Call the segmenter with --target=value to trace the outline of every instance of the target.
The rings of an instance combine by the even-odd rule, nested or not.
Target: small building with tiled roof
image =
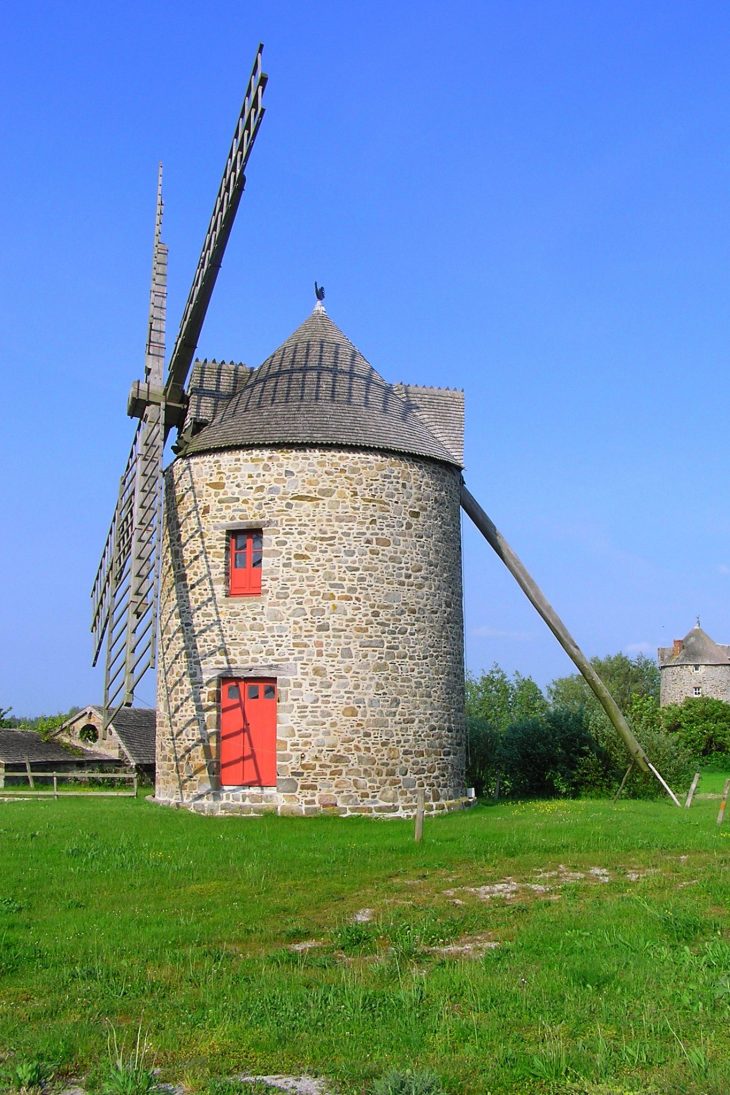
[[[103,707],[91,705],[72,715],[54,734],[54,741],[85,749],[92,748],[97,753],[109,759],[117,760],[150,776],[154,776],[156,715],[155,709],[122,707],[115,713],[111,722],[105,728]]]
[[[387,382],[317,304],[312,314],[257,368],[217,362],[197,362],[193,368],[186,421],[166,475],[158,639],[156,799],[208,812],[412,814],[421,791],[429,810],[451,809],[465,800],[464,673],[459,490],[463,460],[463,393],[455,390]]]
[[[90,766],[95,769],[102,767],[108,758],[103,754],[84,748],[75,748],[71,745],[53,740],[46,740],[35,731],[19,728],[0,728],[0,788],[5,785],[6,778],[19,777],[25,782],[28,770],[35,772],[46,769],[58,772],[81,771]]]
[[[702,629],[698,620],[694,628],[682,639],[675,639],[671,647],[661,647],[657,650],[660,673],[660,706],[682,703],[687,698],[706,696],[730,702],[730,646],[718,644]]]

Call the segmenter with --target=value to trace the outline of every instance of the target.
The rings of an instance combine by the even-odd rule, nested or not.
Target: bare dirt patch
[[[293,1095],[326,1095],[331,1089],[327,1087],[325,1081],[319,1078],[304,1076],[270,1075],[244,1075],[236,1077],[240,1083],[253,1083],[265,1084],[275,1090],[293,1093]]]
[[[482,933],[464,936],[452,943],[438,946],[431,946],[424,949],[429,953],[446,958],[457,958],[478,959],[490,950],[497,948],[501,945],[499,941],[493,939],[489,934]]]
[[[579,883],[596,884],[607,884],[615,880],[622,880],[635,883],[657,872],[654,868],[618,867],[612,872],[602,866],[594,866],[581,870],[571,869],[563,864],[559,864],[554,868],[538,868],[533,873],[536,881],[520,880],[510,876],[498,881],[478,886],[459,886],[442,891],[445,896],[452,898],[453,903],[463,903],[457,895],[468,893],[483,901],[489,901],[494,898],[501,898],[508,902],[515,899],[533,895],[537,897],[545,897],[549,900],[558,900],[560,895],[556,891],[565,886]]]

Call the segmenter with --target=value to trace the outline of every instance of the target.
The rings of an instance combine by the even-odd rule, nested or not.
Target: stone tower
[[[456,808],[465,798],[464,674],[459,491],[463,453],[463,393],[385,382],[318,305],[312,314],[258,369],[200,361],[194,368],[186,429],[178,456],[167,471],[158,642],[157,801],[212,812],[411,814],[421,789],[430,810]]]
[[[688,697],[707,696],[730,702],[730,646],[717,644],[701,629],[698,619],[697,625],[682,639],[675,639],[672,647],[658,648],[658,659],[660,671],[660,706],[682,703]]]

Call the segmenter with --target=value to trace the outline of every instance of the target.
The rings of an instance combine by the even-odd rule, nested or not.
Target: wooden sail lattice
[[[93,663],[96,664],[106,637],[104,705],[108,722],[122,705],[132,703],[135,689],[145,672],[155,664],[158,572],[158,542],[161,520],[162,459],[164,446],[164,403],[146,405],[135,432],[131,449],[120,483],[117,503],[92,591],[92,633],[94,637]],[[161,239],[163,213],[162,172],[159,168],[152,274],[145,358],[145,383],[158,388],[162,385],[165,351],[167,248]]]
[[[92,589],[93,662],[95,666],[105,645],[104,709],[107,725],[121,706],[133,704],[135,691],[146,672],[155,666],[162,514],[163,455],[166,438],[173,425],[180,429],[185,418],[185,384],[245,184],[245,169],[264,114],[263,93],[268,79],[262,68],[263,46],[259,44],[206,235],[169,364],[167,381],[163,384],[165,348],[167,248],[161,239],[163,208],[161,167],[158,177],[157,204],[144,380],[132,386],[127,413],[140,419],[120,483],[117,502]]]

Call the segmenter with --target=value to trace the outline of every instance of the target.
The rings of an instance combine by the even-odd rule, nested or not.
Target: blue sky
[[[6,1],[0,21],[3,39],[0,205],[2,216],[0,349],[5,412],[1,434],[0,705],[28,715],[100,700],[102,681],[89,665],[88,596],[133,429],[124,412],[129,384],[142,373],[157,161],[165,164],[165,238],[170,248],[169,347],[177,330],[255,48],[264,41],[268,112],[248,170],[248,184],[199,347],[200,355],[259,363],[305,318],[313,304],[312,281],[325,283],[328,312],[386,379],[465,388],[467,409],[466,482],[523,560],[588,655],[652,650],[689,630],[698,614],[714,639],[730,642],[727,480],[727,364],[730,347],[730,8],[726,3],[601,0],[362,4],[308,3],[47,3]],[[505,570],[464,518],[467,664],[475,671],[496,662],[545,682],[573,668]],[[153,701],[151,682],[139,700]]]

